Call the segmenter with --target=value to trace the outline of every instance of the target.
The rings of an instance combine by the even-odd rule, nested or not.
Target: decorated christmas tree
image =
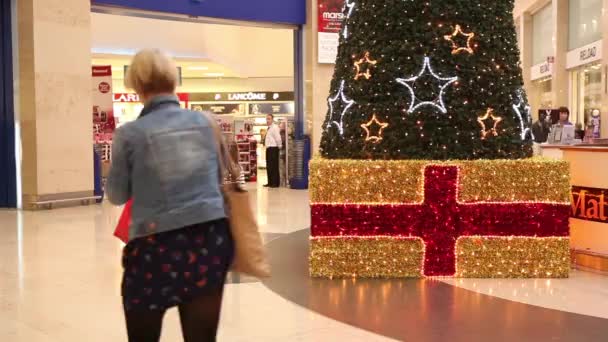
[[[422,276],[503,277],[563,277],[569,274],[569,166],[565,162],[533,158],[530,109],[524,91],[513,17],[513,0],[454,1],[450,0],[409,1],[403,0],[345,0],[344,23],[321,144],[321,157],[311,162],[312,221],[311,254],[311,274],[315,276],[411,277]]]

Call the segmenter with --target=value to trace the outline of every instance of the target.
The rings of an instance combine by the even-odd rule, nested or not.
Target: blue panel
[[[306,0],[92,0],[93,5],[107,5],[124,7],[128,8],[186,15],[211,17],[236,20],[292,24],[301,25],[306,23]]]
[[[0,207],[9,208],[13,208],[17,206],[17,189],[15,149],[15,123],[14,119],[12,55],[11,4],[11,0],[0,0]]]

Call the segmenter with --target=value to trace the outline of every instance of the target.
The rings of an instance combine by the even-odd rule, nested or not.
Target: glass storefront
[[[551,65],[547,62],[549,58],[555,56],[554,42],[555,40],[555,33],[553,19],[553,10],[552,3],[535,12],[532,16],[532,64],[533,86],[535,90],[531,93],[533,97],[530,100],[532,107],[532,112],[536,113],[541,109],[553,108],[552,80]]]
[[[550,78],[539,80],[535,82],[535,85],[539,91],[538,93],[539,99],[538,104],[539,102],[539,109],[546,109],[553,108],[552,78]]]
[[[554,41],[555,39],[554,35],[553,20],[552,5],[549,5],[533,14],[532,18],[533,28],[532,61],[534,65],[546,62],[547,61],[547,57],[554,56]]]
[[[596,64],[589,65],[576,69],[571,72],[572,97],[571,122],[585,125],[590,115],[593,110],[601,108],[602,94],[602,67],[600,62]]]
[[[604,10],[603,7],[603,0],[569,0],[569,50],[573,50],[602,39],[602,19]]]

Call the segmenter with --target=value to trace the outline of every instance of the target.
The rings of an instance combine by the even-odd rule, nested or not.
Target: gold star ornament
[[[377,60],[372,60],[370,56],[370,52],[368,51],[369,52],[365,52],[364,57],[358,60],[354,63],[354,67],[356,71],[355,78],[353,79],[358,80],[362,77],[363,77],[368,80],[371,79],[372,75],[371,72],[371,68],[376,66],[375,65],[377,64]],[[367,68],[365,68],[365,72],[362,72],[362,66],[363,66],[367,64]]]
[[[484,140],[490,135],[495,136],[499,136],[498,129],[498,125],[503,121],[502,117],[495,115],[494,110],[495,109],[489,108],[484,115],[478,117],[478,122],[482,128],[481,133],[481,139]],[[491,129],[485,124],[491,120],[492,124]]]
[[[390,125],[382,122],[377,119],[376,114],[374,114],[371,120],[368,123],[360,125],[366,133],[366,137],[365,141],[367,142],[378,143],[383,140],[383,130]],[[376,126],[379,127],[377,134],[372,134],[371,131],[372,126]]]
[[[456,25],[455,30],[451,35],[444,35],[445,40],[452,42],[452,49],[453,47],[452,54],[454,55],[459,54],[463,52],[467,52],[470,54],[474,53],[472,42],[475,36],[475,32],[466,33],[463,31],[460,25]],[[454,39],[459,36],[463,36],[467,38],[466,46],[459,46]]]

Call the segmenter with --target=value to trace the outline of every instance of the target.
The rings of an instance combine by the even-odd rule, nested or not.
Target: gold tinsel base
[[[569,238],[557,237],[542,238],[526,237],[464,237],[459,239],[456,245],[457,269],[456,277],[469,278],[564,278],[568,277],[570,265],[570,255]],[[313,277],[338,278],[352,277],[375,278],[415,278],[422,277],[422,264],[425,246],[421,238],[370,237],[332,237],[332,238],[311,238],[310,272]]]
[[[420,277],[422,273],[422,263],[424,252],[424,244],[421,238],[407,238],[375,237],[371,238],[341,237],[339,238],[311,238],[310,272],[313,277],[337,278],[352,277],[377,278],[405,278]]]

